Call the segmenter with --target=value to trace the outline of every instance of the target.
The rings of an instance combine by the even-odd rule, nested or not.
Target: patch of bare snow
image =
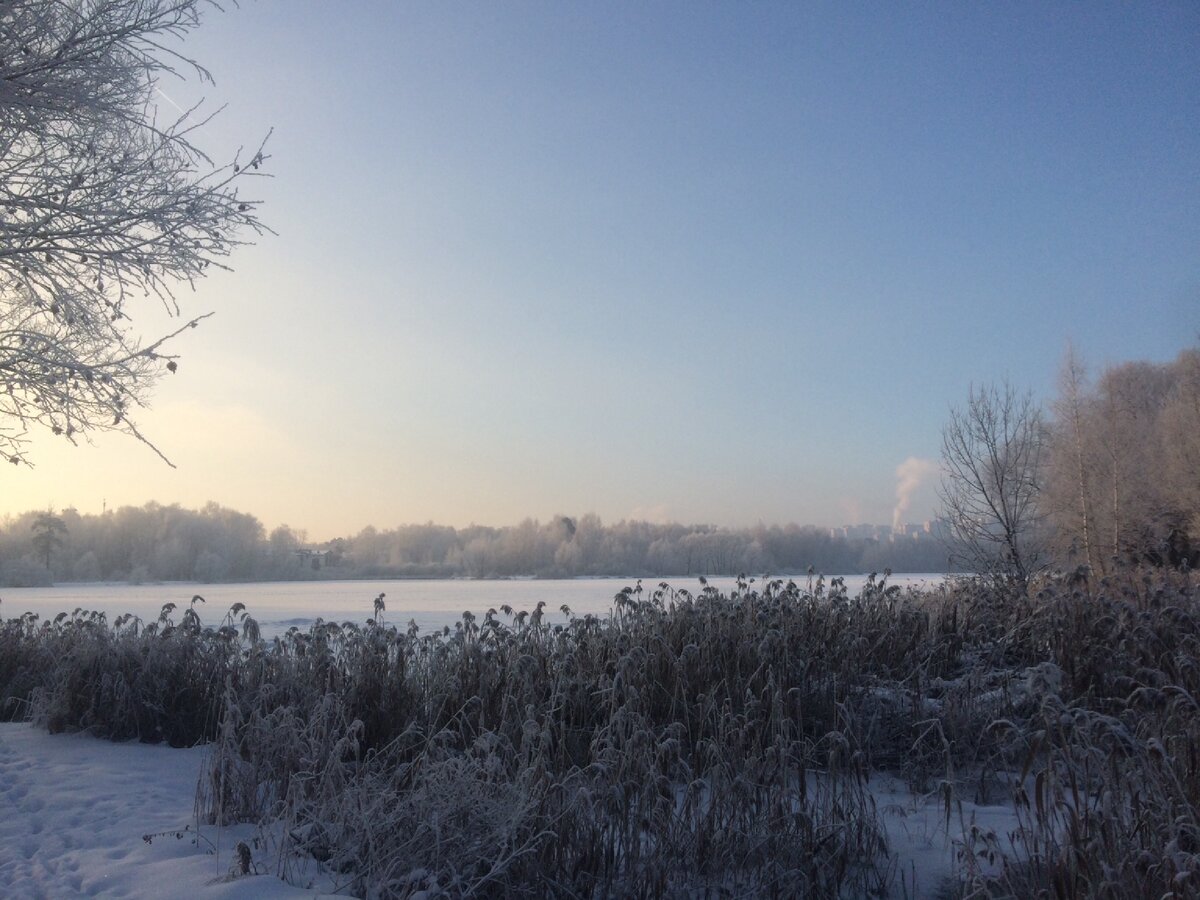
[[[0,894],[7,898],[62,900],[78,897],[153,898],[160,900],[294,900],[330,895],[289,885],[272,874],[239,874],[235,849],[239,840],[253,846],[253,828],[203,828],[197,838],[193,806],[198,775],[203,761],[204,748],[180,749],[135,743],[116,744],[81,735],[51,735],[25,724],[0,722]],[[257,871],[272,871],[271,863],[251,854]],[[147,842],[144,835],[158,835]]]
[[[944,889],[956,880],[958,857],[964,833],[974,826],[982,832],[1006,835],[1019,827],[1015,808],[1011,803],[977,804],[952,796],[948,816],[945,798],[941,792],[916,796],[896,778],[885,774],[874,774],[869,788],[876,804],[877,813],[885,831],[896,875],[891,894],[897,898],[935,898],[955,894]]]

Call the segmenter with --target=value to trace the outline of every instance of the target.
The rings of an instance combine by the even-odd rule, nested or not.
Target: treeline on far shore
[[[791,524],[738,529],[624,520],[607,525],[593,513],[576,518],[559,515],[544,523],[533,518],[505,527],[417,524],[382,530],[369,526],[353,536],[320,543],[308,541],[304,532],[281,526],[268,532],[256,517],[211,503],[198,510],[152,503],[85,515],[75,510],[27,512],[0,520],[0,586],[33,586],[65,581],[237,581],[412,577],[475,577],[678,576],[817,571],[835,574],[891,570],[897,572],[939,572],[947,570],[947,551],[936,535],[919,532],[892,536],[882,527],[869,536],[834,536],[829,529]]]

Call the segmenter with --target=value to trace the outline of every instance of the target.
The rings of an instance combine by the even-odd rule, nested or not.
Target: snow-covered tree
[[[1048,450],[1047,499],[1058,548],[1068,563],[1084,562],[1100,575],[1130,564],[1193,565],[1200,556],[1200,351],[1194,348],[1183,351],[1174,362],[1163,364],[1142,361],[1106,366],[1093,385],[1082,379],[1082,364],[1070,355]]]
[[[39,557],[43,560],[47,570],[51,569],[51,561],[53,552],[63,547],[67,528],[62,518],[47,510],[35,519],[32,526],[32,544]]]
[[[73,442],[97,430],[119,430],[149,444],[136,425],[136,412],[159,377],[178,367],[168,341],[203,318],[180,319],[177,330],[147,340],[132,327],[142,297],[161,302],[172,317],[182,316],[173,290],[204,276],[211,267],[223,267],[233,248],[265,230],[257,215],[258,202],[238,195],[245,177],[262,174],[263,146],[219,166],[192,142],[210,117],[197,108],[161,119],[166,100],[159,83],[170,75],[211,81],[208,71],[182,53],[180,40],[200,23],[207,0],[0,0],[0,457],[14,463],[25,462],[32,428],[39,425]]]

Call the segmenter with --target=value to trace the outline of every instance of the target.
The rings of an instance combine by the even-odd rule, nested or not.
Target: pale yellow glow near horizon
[[[232,337],[210,328],[215,347],[186,348],[179,375],[164,377],[149,409],[136,419],[143,432],[176,464],[173,469],[137,441],[118,434],[99,434],[92,445],[73,446],[47,433],[33,435],[32,467],[0,467],[0,517],[36,509],[72,507],[85,514],[154,502],[198,508],[211,501],[256,516],[268,531],[284,523],[317,541],[352,535],[369,525],[382,529],[412,523],[512,525],[529,516],[544,521],[557,514],[578,516],[594,512],[607,522],[623,519],[739,526],[764,524],[851,524],[861,521],[889,522],[895,482],[890,471],[860,492],[835,495],[826,500],[798,478],[779,484],[775,494],[785,499],[771,507],[745,493],[739,481],[656,467],[652,440],[647,458],[637,440],[632,447],[595,439],[567,449],[532,441],[518,429],[498,430],[469,418],[413,407],[410,394],[425,389],[420,385],[372,388],[393,405],[377,418],[349,409],[341,394],[280,365],[273,369],[250,354],[224,351]],[[929,504],[916,497],[913,514],[927,516]]]
[[[506,526],[530,517],[545,521],[557,514],[579,516],[593,511],[609,522],[624,518],[663,523],[674,521],[736,526],[807,521],[800,515],[769,520],[691,515],[664,502],[611,507],[554,502],[554,486],[540,484],[535,465],[503,482],[492,473],[460,467],[460,460],[428,458],[365,445],[363,440],[347,440],[340,447],[299,442],[286,429],[245,404],[184,400],[164,405],[143,417],[144,430],[155,438],[177,468],[168,467],[148,448],[117,434],[99,436],[93,445],[72,446],[48,438],[38,443],[34,466],[0,470],[3,495],[0,517],[35,509],[72,507],[85,514],[154,502],[198,508],[211,501],[256,516],[268,531],[284,523],[316,542],[355,534],[369,524],[382,529],[405,524],[431,522],[458,527],[475,524]],[[853,497],[842,505],[848,515],[861,514],[865,504]],[[850,520],[815,524],[854,524]]]

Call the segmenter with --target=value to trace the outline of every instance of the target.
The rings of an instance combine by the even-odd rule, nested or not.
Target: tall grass
[[[627,588],[617,596],[612,618],[580,617],[552,626],[540,606],[531,612],[493,611],[431,635],[389,625],[320,622],[264,643],[243,610],[235,608],[218,629],[204,629],[192,608],[176,626],[170,611],[150,626],[77,613],[46,624],[29,617],[0,624],[0,702],[9,716],[29,714],[53,730],[86,729],[106,737],[213,744],[197,807],[208,822],[272,821],[280,866],[301,857],[319,860],[361,896],[404,897],[423,891],[454,896],[871,896],[885,892],[893,873],[867,781],[874,770],[896,772],[916,791],[940,793],[950,811],[956,798],[1017,803],[1022,828],[1008,836],[964,826],[960,891],[968,896],[1129,897],[1193,896],[1200,890],[1198,727],[1200,609],[1191,577],[1159,572],[1092,583],[1084,576],[1047,582],[1031,597],[965,581],[911,594],[874,579],[854,598],[839,581],[740,583],[730,592]]]

